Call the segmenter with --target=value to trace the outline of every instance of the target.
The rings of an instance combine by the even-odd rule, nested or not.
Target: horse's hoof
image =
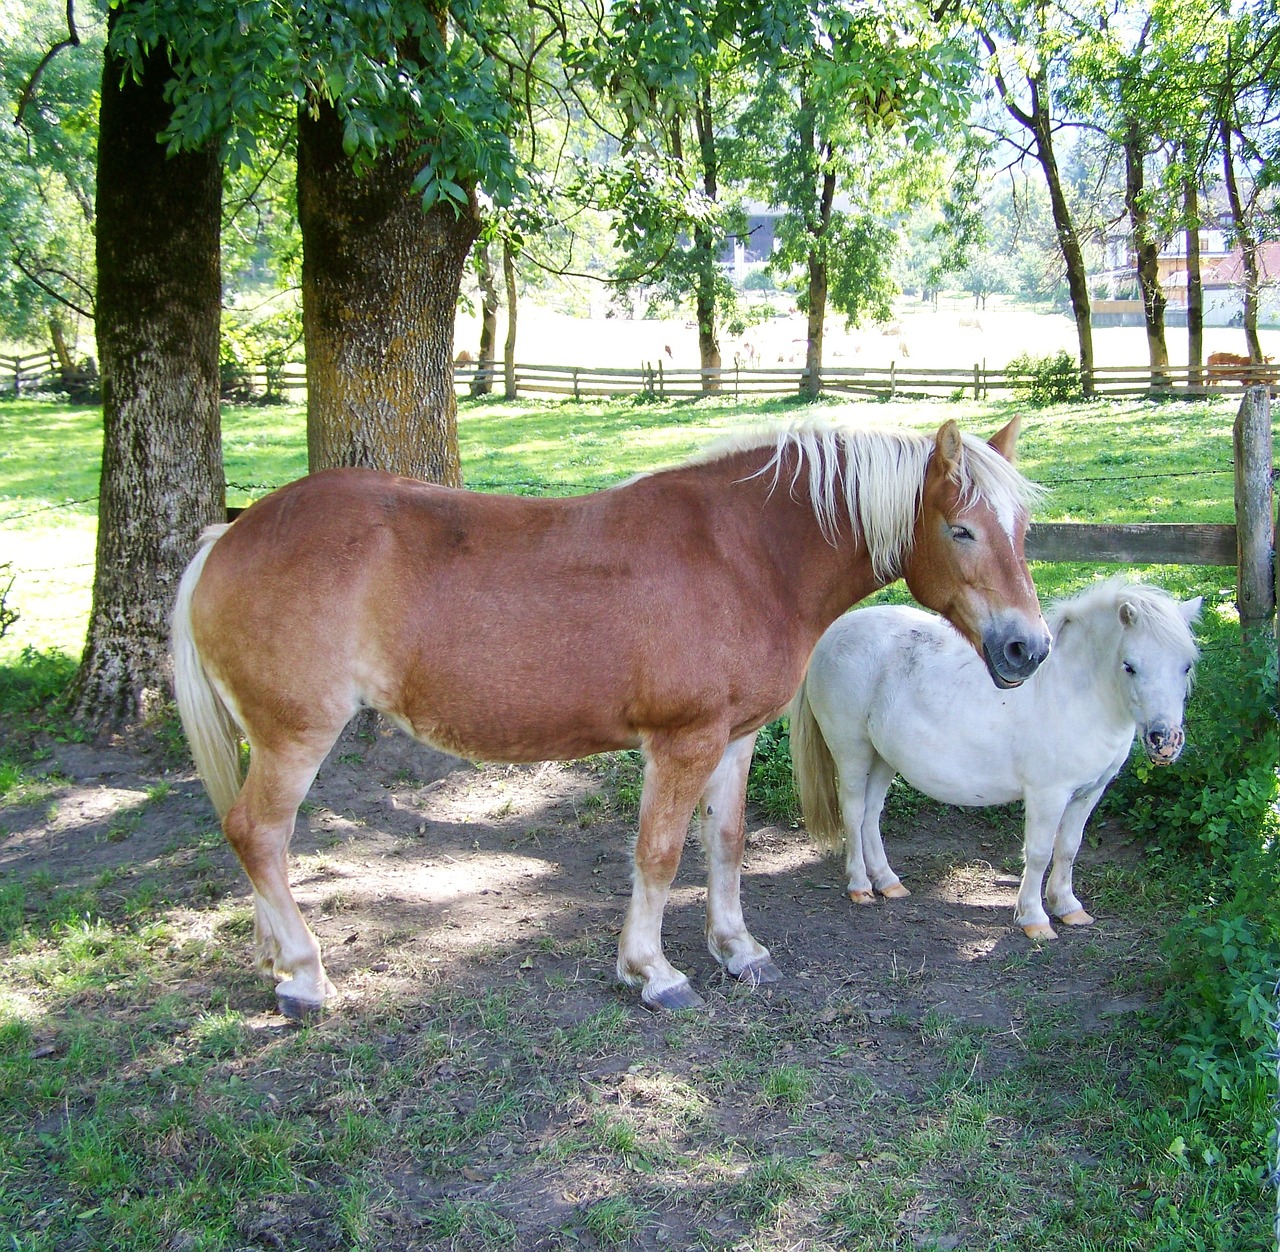
[[[782,972],[768,955],[748,963],[736,976],[739,982],[752,987],[767,984],[780,982],[783,978]]]
[[[1055,940],[1058,936],[1051,926],[1043,924],[1023,925],[1024,932],[1028,938],[1038,941]]]
[[[302,999],[293,995],[277,994],[277,1006],[282,1015],[289,1020],[303,1023],[314,1021],[324,1012],[324,1001],[315,1002]]]
[[[855,904],[870,904],[874,903],[874,892],[870,891],[852,890],[851,888],[847,893],[850,900]]]
[[[912,894],[900,881],[881,889],[880,894],[887,899],[895,899],[904,898]]]
[[[642,993],[642,1002],[648,1007],[655,1010],[674,1011],[703,1008],[706,1003],[686,980],[660,991],[651,994],[646,991]]]
[[[1095,924],[1095,918],[1087,913],[1084,909],[1079,909],[1070,913],[1061,915],[1059,919],[1063,924],[1070,926],[1087,926]]]

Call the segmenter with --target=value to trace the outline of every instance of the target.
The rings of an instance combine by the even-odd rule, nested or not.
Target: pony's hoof
[[[1064,924],[1070,926],[1087,926],[1095,924],[1095,918],[1087,913],[1084,909],[1079,909],[1067,914],[1060,915],[1059,920]]]
[[[855,904],[870,904],[874,903],[874,892],[870,891],[852,890],[852,889],[847,892],[849,900]]]
[[[782,972],[769,956],[766,956],[750,962],[736,975],[739,982],[751,987],[780,982],[783,978]]]
[[[1024,932],[1028,938],[1037,941],[1055,940],[1058,936],[1051,926],[1043,924],[1023,925]]]
[[[908,897],[912,893],[901,882],[897,882],[886,887],[881,890],[880,894],[887,899],[896,899]]]
[[[658,992],[652,993],[642,992],[642,1001],[646,1007],[656,1010],[675,1011],[701,1008],[705,1006],[705,1002],[686,980]]]
[[[296,996],[285,994],[277,994],[277,1005],[280,1013],[289,1020],[304,1023],[316,1020],[324,1012],[324,1001],[308,1001]]]

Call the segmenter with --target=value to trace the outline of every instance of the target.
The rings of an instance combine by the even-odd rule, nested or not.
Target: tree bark
[[[1153,390],[1167,390],[1169,360],[1165,334],[1165,310],[1167,302],[1160,283],[1158,270],[1159,244],[1152,236],[1148,211],[1144,196],[1144,173],[1145,143],[1138,127],[1131,123],[1127,130],[1123,146],[1126,170],[1125,200],[1132,230],[1137,272],[1143,307],[1150,368],[1150,385]]]
[[[493,387],[499,295],[490,250],[491,246],[487,243],[480,248],[477,259],[477,270],[482,299],[482,310],[479,355],[471,388],[472,398],[491,394]]]
[[[76,718],[106,730],[145,715],[169,691],[168,622],[175,588],[203,527],[226,518],[220,434],[218,344],[221,290],[219,249],[221,170],[216,149],[168,157],[156,137],[171,115],[163,95],[170,68],[163,47],[146,60],[141,82],[122,77],[125,65],[107,53],[102,81],[97,179],[97,343],[102,378],[104,435],[93,601],[85,653],[71,695]]]
[[[383,153],[359,176],[342,148],[342,122],[333,106],[321,103],[314,117],[304,108],[298,126],[298,211],[303,243],[302,290],[308,390],[307,423],[310,470],[342,465],[365,466],[452,485],[461,484],[453,377],[453,327],[463,267],[479,229],[479,211],[473,195],[462,214],[440,205],[425,213],[412,185],[418,167],[410,141]]]
[[[710,228],[697,227],[694,234],[698,273],[695,301],[695,315],[697,320],[702,388],[703,392],[718,392],[721,388],[722,355],[718,337],[717,314],[718,260],[717,254],[718,236]],[[710,83],[704,80],[695,111],[695,126],[701,157],[704,195],[713,202],[718,198],[718,162],[715,142]]]
[[[1246,342],[1251,363],[1262,364],[1263,357],[1257,328],[1260,280],[1257,253],[1257,241],[1252,228],[1251,215],[1247,210],[1239,187],[1233,151],[1233,132],[1229,122],[1224,120],[1219,124],[1224,166],[1224,177],[1235,233],[1241,249],[1245,281],[1243,319]]]
[[[507,310],[507,330],[504,348],[504,398],[511,399],[517,398],[517,385],[515,371],[515,355],[518,315],[516,272],[514,255],[510,242],[503,240],[503,268]]]
[[[1185,236],[1187,263],[1187,315],[1189,382],[1193,386],[1200,385],[1203,379],[1203,285],[1199,236],[1200,220],[1196,179],[1193,172],[1186,179],[1184,186],[1184,214],[1186,222]]]

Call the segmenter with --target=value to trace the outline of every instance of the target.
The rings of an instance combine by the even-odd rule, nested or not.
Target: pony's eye
[[[1123,668],[1126,673],[1130,675],[1136,674],[1136,670],[1132,664],[1126,661],[1123,664]]]
[[[958,542],[973,542],[975,537],[972,531],[968,528],[962,525],[953,525],[949,528],[952,539]]]

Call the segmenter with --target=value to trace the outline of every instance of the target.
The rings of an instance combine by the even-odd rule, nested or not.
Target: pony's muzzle
[[[1049,654],[1052,639],[1042,619],[1035,630],[1028,631],[1017,625],[1007,622],[992,626],[983,634],[982,653],[989,672],[997,687],[1004,689],[1015,688],[1032,675]]]
[[[1162,723],[1153,723],[1145,730],[1142,740],[1144,750],[1150,762],[1156,765],[1170,765],[1177,759],[1184,745],[1185,737],[1181,727],[1171,727]]]

